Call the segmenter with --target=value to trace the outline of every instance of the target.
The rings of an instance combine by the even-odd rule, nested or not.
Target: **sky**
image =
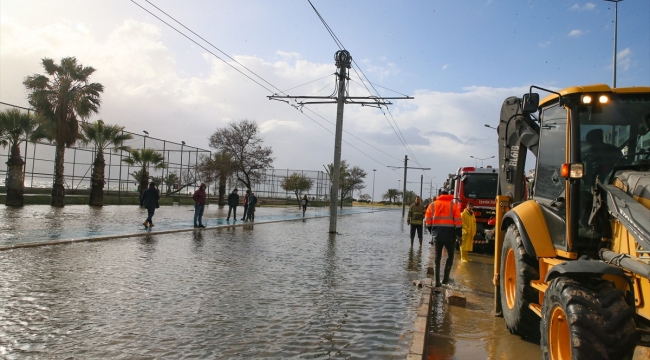
[[[0,101],[28,107],[23,81],[26,76],[43,72],[40,59],[74,56],[82,64],[97,69],[91,80],[105,85],[100,112],[88,120],[102,119],[136,133],[147,129],[151,136],[208,149],[208,135],[232,121],[247,119],[258,122],[265,143],[273,148],[274,168],[320,170],[334,159],[335,104],[310,105],[301,112],[286,103],[266,98],[281,89],[290,95],[330,95],[334,90],[334,53],[339,49],[307,0],[191,0],[181,1],[161,0],[0,0]],[[612,84],[614,44],[614,4],[604,1],[567,1],[563,0],[365,1],[311,0],[315,7],[356,62],[357,71],[351,70],[350,96],[370,96],[358,77],[367,76],[381,96],[413,96],[413,100],[392,100],[389,111],[349,104],[345,107],[342,158],[368,172],[364,193],[372,193],[373,169],[376,173],[375,200],[389,188],[398,188],[404,172],[387,166],[403,166],[404,155],[409,155],[409,166],[431,168],[427,171],[409,170],[408,189],[419,193],[420,176],[424,174],[424,196],[460,166],[497,165],[497,133],[483,124],[497,125],[503,99],[513,95],[521,96],[532,85],[555,89],[595,83]],[[650,0],[626,0],[618,5],[617,87],[650,85]],[[156,9],[154,5],[215,46],[217,50]],[[187,38],[161,21],[178,28]],[[233,66],[263,85],[256,84]],[[396,134],[402,134],[406,147]]]

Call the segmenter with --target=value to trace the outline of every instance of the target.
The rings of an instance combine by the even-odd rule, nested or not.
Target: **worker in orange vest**
[[[435,286],[440,288],[440,265],[442,254],[442,249],[445,248],[447,252],[447,257],[444,270],[443,284],[447,284],[451,282],[450,274],[453,263],[456,242],[462,245],[462,219],[459,207],[454,200],[453,195],[450,195],[445,188],[438,197],[433,205],[433,214],[431,223],[432,229],[432,243],[435,247]]]

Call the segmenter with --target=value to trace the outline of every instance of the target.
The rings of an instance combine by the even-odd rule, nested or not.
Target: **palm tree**
[[[93,165],[93,169],[91,181],[91,188],[89,206],[103,206],[104,191],[103,191],[105,180],[104,181],[105,168],[104,151],[112,147],[113,152],[117,152],[121,150],[129,151],[128,147],[122,145],[123,141],[134,138],[131,134],[123,134],[124,127],[114,125],[107,125],[100,119],[93,123],[86,123],[82,124],[82,135],[80,140],[85,146],[93,142],[96,153],[96,157]]]
[[[386,193],[383,195],[383,199],[388,199],[392,204],[394,198],[396,201],[397,199],[402,193],[402,192],[396,189],[388,189]]]
[[[7,165],[6,185],[7,193],[5,205],[10,206],[24,206],[24,176],[23,167],[25,163],[21,156],[20,146],[23,142],[28,141],[34,142],[43,139],[42,133],[37,130],[39,126],[40,118],[33,114],[22,112],[17,109],[12,109],[0,112],[0,146],[10,148],[10,153]]]
[[[130,157],[121,160],[132,166],[138,165],[142,167],[139,171],[140,176],[139,180],[139,191],[141,197],[143,192],[148,186],[149,175],[148,170],[151,165],[154,169],[162,169],[166,167],[163,155],[152,149],[132,149],[129,151]]]
[[[56,144],[54,179],[52,190],[52,206],[64,206],[65,189],[64,184],[64,160],[65,148],[72,146],[79,138],[79,121],[86,121],[93,113],[97,113],[101,102],[100,94],[104,89],[103,85],[96,83],[89,83],[89,78],[96,70],[91,67],[85,67],[77,63],[76,57],[67,57],[62,59],[57,66],[52,59],[46,58],[42,59],[42,64],[47,75],[35,74],[26,78],[23,83],[29,93],[28,98],[29,102],[39,114],[49,121],[53,131],[52,137]]]

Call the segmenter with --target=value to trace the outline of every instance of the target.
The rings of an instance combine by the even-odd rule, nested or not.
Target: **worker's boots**
[[[452,267],[450,263],[449,258],[446,262],[444,272],[444,276],[442,282],[442,284],[449,284],[451,281],[450,277],[451,267]]]
[[[441,264],[437,263],[435,265],[435,274],[434,272],[435,278],[435,287],[441,287],[442,285],[440,282],[440,265]]]
[[[411,237],[410,240],[411,246],[413,246],[414,241],[414,237]]]

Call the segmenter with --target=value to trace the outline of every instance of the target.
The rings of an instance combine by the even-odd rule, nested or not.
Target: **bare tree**
[[[229,155],[232,163],[232,168],[238,181],[244,184],[247,188],[251,188],[251,184],[262,177],[266,170],[271,167],[273,160],[271,156],[273,151],[270,147],[264,147],[257,123],[247,119],[236,121],[232,121],[224,128],[219,129],[209,137],[210,147]]]

